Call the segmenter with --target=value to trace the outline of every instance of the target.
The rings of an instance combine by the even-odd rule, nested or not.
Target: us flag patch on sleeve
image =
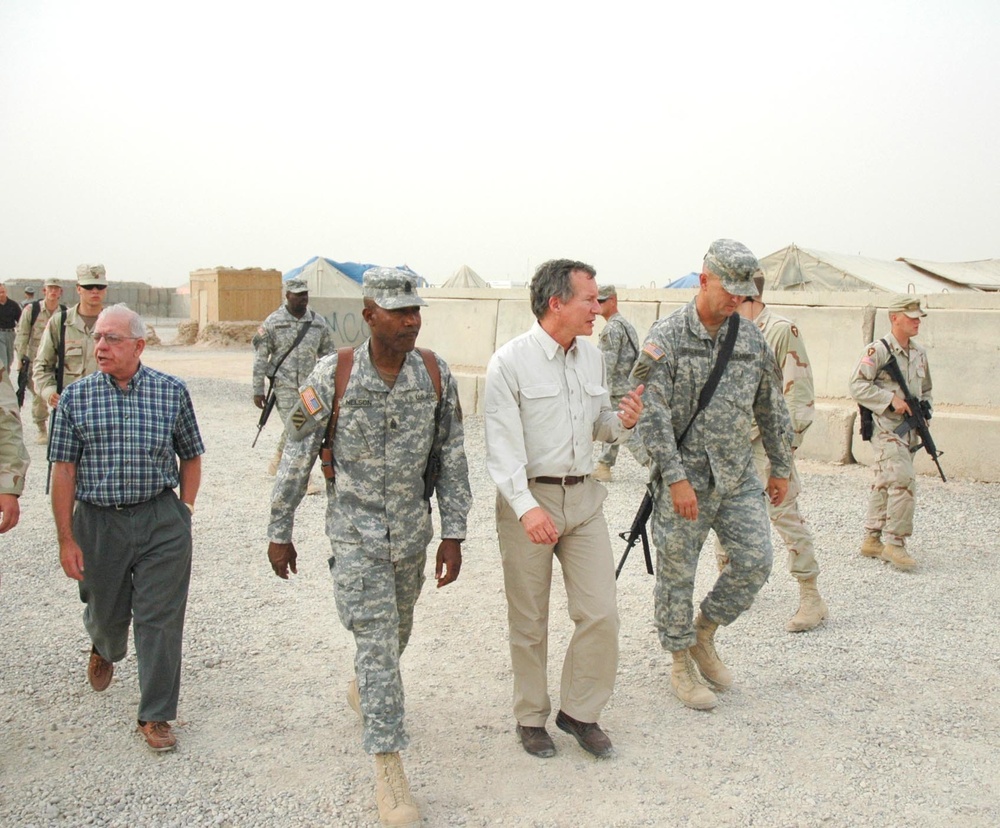
[[[311,417],[323,410],[324,406],[312,386],[308,386],[300,392],[300,398],[305,409]]]
[[[654,360],[657,361],[661,359],[665,356],[665,351],[653,342],[649,342],[644,345],[642,352]]]

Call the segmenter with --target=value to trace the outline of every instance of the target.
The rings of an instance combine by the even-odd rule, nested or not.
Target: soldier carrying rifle
[[[863,438],[871,440],[875,458],[875,477],[871,490],[865,524],[866,536],[861,546],[861,556],[885,560],[902,571],[912,570],[917,564],[906,549],[906,540],[912,533],[915,498],[914,452],[923,446],[937,463],[938,453],[926,425],[931,415],[931,379],[926,350],[913,341],[925,316],[919,297],[904,294],[892,298],[888,308],[891,330],[885,337],[868,344],[850,379],[850,393],[862,408]],[[870,427],[864,426],[870,417]]]

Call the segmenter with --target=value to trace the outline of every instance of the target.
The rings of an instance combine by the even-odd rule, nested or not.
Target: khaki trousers
[[[602,506],[607,494],[603,486],[589,478],[574,487],[531,482],[528,487],[541,507],[551,516],[561,537],[555,545],[533,545],[507,501],[498,493],[496,504],[496,518],[508,608],[509,636],[514,681],[513,708],[518,724],[534,727],[544,726],[551,710],[547,684],[547,633],[553,558],[559,559],[568,600],[568,612],[576,627],[563,662],[559,705],[566,714],[582,722],[596,722],[613,691],[618,659],[618,618],[613,556]]]

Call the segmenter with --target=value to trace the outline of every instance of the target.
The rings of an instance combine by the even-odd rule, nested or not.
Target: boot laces
[[[405,787],[404,776],[401,764],[397,757],[387,758],[383,764],[384,778],[388,788],[391,791],[395,805],[405,801],[404,791]]]

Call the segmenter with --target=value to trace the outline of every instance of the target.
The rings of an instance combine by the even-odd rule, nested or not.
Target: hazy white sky
[[[103,261],[111,278],[181,285],[193,269],[218,265],[290,269],[315,256],[409,266],[437,284],[465,263],[488,279],[524,280],[543,259],[571,256],[594,264],[601,280],[633,285],[662,284],[697,267],[714,237],[737,237],[762,257],[790,243],[835,252],[954,261],[1000,257],[1000,4],[996,0],[797,2],[435,2],[79,2],[67,0],[0,0],[0,278],[72,276],[79,261]]]

